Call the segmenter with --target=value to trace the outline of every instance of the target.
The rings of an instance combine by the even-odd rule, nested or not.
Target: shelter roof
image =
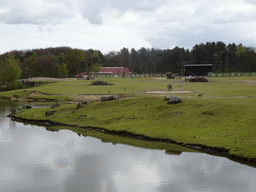
[[[214,64],[186,64],[188,65],[183,65],[186,66],[212,66]]]

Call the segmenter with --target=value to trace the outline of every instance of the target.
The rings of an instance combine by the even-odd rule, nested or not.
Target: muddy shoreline
[[[242,164],[248,164],[251,166],[256,167],[256,159],[249,160],[249,159],[240,156],[232,155],[228,154],[229,150],[224,148],[212,147],[204,145],[198,144],[192,144],[188,143],[184,144],[183,142],[177,142],[173,140],[164,138],[154,138],[139,134],[135,134],[130,132],[124,131],[112,131],[99,127],[85,126],[81,126],[65,124],[57,122],[53,122],[46,120],[45,121],[39,120],[41,121],[35,120],[30,120],[22,118],[18,118],[13,115],[14,114],[9,114],[8,117],[15,121],[25,123],[29,123],[37,125],[56,126],[72,127],[97,131],[104,133],[118,135],[140,139],[150,141],[164,142],[167,143],[176,144],[185,147],[193,149],[204,152],[211,155],[216,155],[228,158],[229,159],[238,162]]]

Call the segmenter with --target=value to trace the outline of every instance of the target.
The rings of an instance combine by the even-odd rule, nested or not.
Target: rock
[[[101,101],[105,101],[114,100],[119,100],[119,96],[115,94],[113,95],[103,96],[101,97]]]
[[[32,90],[30,91],[32,92],[36,92],[36,90],[34,89]]]
[[[165,98],[165,100],[168,100],[168,103],[171,104],[181,103],[183,101],[176,96],[174,95],[166,95]]]
[[[109,99],[113,97],[111,96],[102,96],[101,99],[101,101],[107,101],[112,99]]]
[[[12,112],[12,114],[16,114],[20,112],[19,111],[18,109],[14,109]]]
[[[23,92],[27,92],[27,90],[25,89],[23,90],[21,91]]]
[[[82,101],[81,103],[82,105],[85,104],[90,103],[87,101]]]
[[[48,110],[50,111],[46,111],[45,115],[48,116],[49,116],[55,113],[57,111],[55,110]]]
[[[55,103],[55,104],[50,107],[52,108],[56,108],[61,106],[57,103]]]
[[[82,101],[77,104],[77,109],[81,108],[83,105],[89,103],[88,101]]]
[[[173,95],[166,95],[165,98],[165,100],[173,99],[174,98],[179,98],[177,96]]]
[[[169,105],[170,104],[173,104],[182,103],[182,100],[178,99],[179,100],[174,99],[172,100],[168,100]]]
[[[81,108],[82,106],[80,101],[77,105],[77,109]]]
[[[119,100],[119,96],[115,94],[113,96],[113,100]]]
[[[23,104],[22,109],[28,109],[32,108],[32,106],[25,104]]]

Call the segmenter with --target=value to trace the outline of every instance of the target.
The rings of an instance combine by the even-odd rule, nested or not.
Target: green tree
[[[57,74],[58,72],[57,77],[60,78],[64,78],[68,76],[68,72],[66,63],[63,62],[62,65],[61,64],[60,66],[58,62],[56,66],[57,66]]]
[[[236,59],[237,51],[237,46],[234,42],[233,44],[229,44],[227,47],[228,53],[228,60],[230,71],[236,71],[237,73],[237,57]]]
[[[103,66],[98,64],[94,64],[90,66],[85,69],[86,73],[88,74],[90,79],[92,78],[92,75],[97,73],[102,67]]]
[[[100,51],[94,51],[91,57],[92,57],[93,65],[95,64],[98,65],[102,65],[104,58],[104,57]]]
[[[75,49],[71,49],[67,51],[65,59],[66,60],[67,68],[69,72],[69,75],[72,76],[76,75],[79,71],[79,67],[82,61],[83,62],[85,60],[84,56],[84,52],[81,50]]]
[[[19,78],[21,74],[20,65],[20,64],[19,60],[15,59],[15,55],[11,54],[8,54],[5,59],[5,60],[0,61],[0,89],[4,90],[8,90],[15,89],[21,86],[21,82],[18,81]]]
[[[62,51],[57,57],[57,63],[61,63],[65,62],[65,55]]]
[[[31,53],[27,55],[29,56],[22,62],[21,68],[22,70],[22,77],[26,78],[29,77],[33,77],[37,75],[36,72],[37,74],[36,70],[37,72],[37,66],[36,61],[38,56],[36,52]]]
[[[241,44],[239,44],[237,48],[237,54],[238,68],[240,69],[237,69],[241,72],[244,72],[245,68],[245,62],[246,64],[245,59],[246,61],[245,55],[246,51],[246,47],[245,47]]]

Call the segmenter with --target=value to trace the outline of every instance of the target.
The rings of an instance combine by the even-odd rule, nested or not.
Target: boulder
[[[36,90],[34,89],[32,90],[30,91],[32,92],[36,92]]]
[[[119,96],[115,94],[113,96],[113,100],[119,100]]]
[[[169,104],[173,104],[182,103],[182,100],[180,99],[169,99],[168,102]]]
[[[168,100],[168,103],[171,104],[181,103],[183,101],[176,96],[174,95],[166,95],[165,98],[165,100]]]
[[[12,114],[16,114],[20,112],[19,111],[18,109],[14,109],[13,111],[12,109]]]
[[[77,105],[77,109],[81,108],[82,106],[80,101]]]
[[[175,98],[179,98],[177,96],[173,95],[166,95],[165,98],[165,100],[174,99]]]
[[[101,97],[101,101],[105,101],[114,100],[119,100],[119,96],[115,94],[114,95],[110,95],[104,96]]]
[[[101,101],[105,101],[112,100],[111,98],[112,98],[111,94],[110,96],[103,96],[101,97]]]
[[[81,108],[82,106],[90,102],[86,101],[82,101],[77,104],[77,109]]]
[[[25,104],[23,104],[22,109],[28,109],[32,108],[32,106]]]
[[[50,107],[52,108],[56,108],[61,106],[57,103],[55,103],[55,104]]]
[[[45,115],[48,116],[49,116],[55,113],[57,111],[55,110],[48,110],[50,111],[46,111]]]
[[[82,101],[81,103],[82,105],[85,104],[90,103],[87,101]]]

